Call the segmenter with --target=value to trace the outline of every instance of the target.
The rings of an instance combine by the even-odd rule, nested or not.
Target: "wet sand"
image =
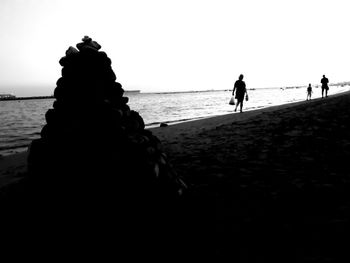
[[[350,158],[350,92],[325,98],[278,106],[252,111],[221,116],[152,129],[153,133],[160,139],[176,172],[184,178],[189,185],[189,189],[184,198],[184,216],[186,223],[184,240],[190,248],[192,255],[205,258],[211,257],[217,261],[235,260],[241,262],[339,262],[347,256],[348,244],[342,241],[348,239],[350,232],[350,167],[347,162]],[[19,179],[25,170],[26,153],[0,158],[0,187]]]

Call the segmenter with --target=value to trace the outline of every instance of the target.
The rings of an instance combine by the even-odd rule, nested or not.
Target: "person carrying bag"
[[[235,110],[236,113],[238,105],[240,105],[240,111],[242,114],[243,110],[242,112],[244,97],[247,102],[248,100],[248,95],[245,82],[243,80],[243,76],[242,73],[239,77],[239,79],[235,82],[232,94],[233,96],[235,93],[235,97],[237,100]]]

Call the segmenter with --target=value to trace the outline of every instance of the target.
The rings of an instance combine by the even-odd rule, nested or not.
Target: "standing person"
[[[240,105],[240,112],[242,112],[244,97],[246,93],[248,97],[246,86],[246,85],[242,78],[245,77],[241,74],[239,77],[239,79],[235,82],[232,94],[233,96],[235,92],[235,97],[237,100],[236,106],[235,109],[235,113],[237,110],[238,105]]]
[[[309,86],[307,88],[307,100],[311,100],[312,88],[310,83]]]
[[[322,99],[324,96],[324,90],[325,92],[325,97],[328,97],[328,92],[329,88],[328,85],[329,81],[328,78],[324,77],[326,76],[324,74],[323,77],[321,80],[322,88],[321,86],[322,90]]]

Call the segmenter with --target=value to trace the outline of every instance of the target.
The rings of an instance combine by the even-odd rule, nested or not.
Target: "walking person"
[[[307,88],[307,100],[311,100],[312,88],[310,83],[309,86]]]
[[[328,78],[325,77],[325,75],[323,75],[323,77],[321,80],[322,87],[321,85],[322,91],[322,99],[324,96],[324,91],[325,93],[325,97],[328,97],[328,92],[329,88],[328,85],[329,81]]]
[[[233,96],[235,93],[235,97],[237,101],[236,106],[234,111],[236,112],[237,110],[238,105],[240,105],[240,112],[242,112],[244,97],[246,94],[246,101],[248,98],[248,94],[246,89],[246,85],[242,78],[245,77],[241,74],[239,77],[239,79],[235,82],[232,94]]]

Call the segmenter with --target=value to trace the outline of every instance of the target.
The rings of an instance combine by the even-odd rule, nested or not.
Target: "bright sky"
[[[75,46],[85,34],[102,45],[102,49],[112,60],[112,67],[124,89],[139,89],[144,92],[157,91],[204,90],[213,89],[231,89],[239,74],[244,74],[248,88],[294,86],[311,84],[318,84],[323,74],[329,78],[330,82],[349,81],[350,41],[349,28],[350,20],[348,0],[227,0],[197,0],[127,0],[123,1],[109,0],[0,0],[0,32],[1,36],[0,65],[0,93],[14,93],[19,96],[51,95],[61,74],[61,67],[58,62],[70,45]]]

